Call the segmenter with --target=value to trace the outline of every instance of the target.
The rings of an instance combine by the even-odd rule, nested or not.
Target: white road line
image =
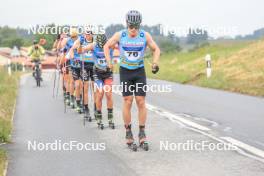
[[[222,140],[220,136],[220,138],[208,133],[204,131],[199,130],[191,127],[185,127],[188,129],[194,131],[210,138],[214,140],[224,144],[230,145],[233,144],[229,142],[224,140],[223,138]],[[237,148],[237,150],[234,150],[240,154],[249,158],[251,158],[260,162],[264,163],[264,159],[260,157],[253,155],[249,153],[245,152],[246,151],[242,149],[235,145]]]
[[[264,151],[261,150],[257,148],[244,143],[231,137],[221,137],[221,139],[223,139],[235,145],[257,156],[264,158]]]
[[[157,113],[162,116],[168,117],[170,119],[176,120],[188,126],[190,126],[198,129],[204,131],[208,131],[212,130],[204,126],[198,124],[189,120],[185,119],[182,117],[178,115],[176,115],[167,111],[163,110],[162,109],[147,103],[146,106],[148,107],[146,108]]]

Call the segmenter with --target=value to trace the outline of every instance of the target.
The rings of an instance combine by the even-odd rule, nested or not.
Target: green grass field
[[[10,135],[12,128],[12,121],[13,110],[17,94],[18,86],[18,82],[20,74],[21,73],[15,73],[11,76],[9,76],[4,68],[0,67],[0,142],[9,142],[10,140]],[[0,176],[3,174],[3,170],[5,169],[5,164],[7,159],[6,154],[4,150],[0,148]]]
[[[233,42],[235,41],[211,43],[210,45],[191,52],[179,53],[165,53],[161,55],[160,64],[160,72],[156,75],[151,74],[150,66],[146,67],[148,77],[158,79],[166,80],[185,84],[189,84],[206,87],[231,91],[257,96],[264,96],[264,40],[259,40],[261,41]],[[212,60],[212,77],[208,79],[206,77],[206,70],[205,55],[207,54],[211,54]],[[150,61],[147,57],[146,61],[146,65],[149,65]]]
[[[6,152],[4,150],[0,149],[0,176],[3,176],[3,173],[6,166],[7,157],[6,156]]]
[[[14,106],[17,94],[18,84],[20,73],[16,73],[11,76],[8,75],[6,71],[2,68],[0,68],[0,116],[0,138],[1,142],[8,142],[9,140],[9,136],[11,132],[11,120]]]

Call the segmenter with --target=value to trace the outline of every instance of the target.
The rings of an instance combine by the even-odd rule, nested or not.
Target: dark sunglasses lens
[[[137,25],[129,25],[130,30],[131,29],[136,28],[134,29],[139,29],[139,26]]]

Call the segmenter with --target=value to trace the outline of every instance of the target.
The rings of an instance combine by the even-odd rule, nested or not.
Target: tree
[[[198,44],[202,42],[206,42],[208,38],[208,32],[206,30],[200,29],[196,28],[198,29],[189,29],[189,34],[187,36],[187,43],[190,44]]]
[[[105,34],[109,37],[113,36],[115,32],[120,31],[120,30],[125,29],[125,28],[126,27],[121,24],[111,24],[111,25],[106,27],[105,32]]]
[[[20,47],[24,45],[24,42],[22,38],[10,38],[2,41],[2,45],[7,47],[12,48],[15,46],[17,46],[18,49],[20,49]]]

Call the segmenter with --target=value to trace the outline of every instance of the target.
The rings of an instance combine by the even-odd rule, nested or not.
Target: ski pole
[[[84,115],[83,124],[85,127],[86,122],[84,121],[86,121],[85,116],[86,115],[85,112],[84,101],[85,97],[84,90],[84,60],[83,53],[81,53],[80,56],[81,56],[82,68],[82,75],[81,73],[82,81],[82,99],[83,109]]]
[[[56,96],[56,99],[58,97],[58,93],[60,85],[60,75],[61,75],[59,71],[57,69],[58,75],[59,73],[58,78],[58,79],[57,83],[58,81],[57,85]]]
[[[57,73],[58,63],[58,53],[56,50],[56,61],[55,59],[56,68],[54,72],[54,76],[53,89],[53,98],[55,98],[55,89],[56,83],[57,75],[56,71]]]
[[[64,80],[62,81],[63,87],[65,87],[65,91],[66,91],[66,87],[65,87],[65,73],[67,68],[66,68],[66,63],[63,63],[63,66],[65,68],[65,72],[64,71],[62,72],[63,75],[62,74],[63,78],[62,79]],[[66,108],[67,106],[66,106],[66,100],[64,99],[64,113],[66,113]],[[65,98],[65,97],[64,97]]]

